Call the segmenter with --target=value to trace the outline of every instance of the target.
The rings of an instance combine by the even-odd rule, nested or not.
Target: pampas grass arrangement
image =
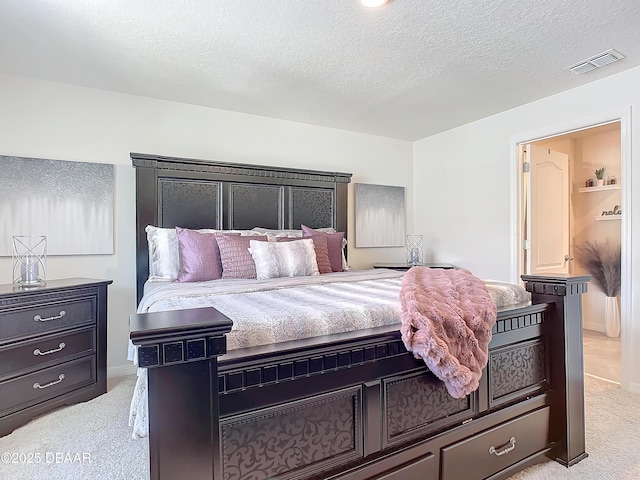
[[[621,247],[619,243],[613,243],[608,238],[605,242],[591,241],[584,242],[576,247],[576,252],[577,260],[582,264],[592,277],[595,286],[603,292],[606,296],[615,297],[620,294],[621,284]]]

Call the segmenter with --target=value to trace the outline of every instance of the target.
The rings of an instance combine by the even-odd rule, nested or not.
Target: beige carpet
[[[139,480],[148,479],[148,448],[146,440],[133,440],[128,425],[129,406],[136,376],[108,379],[108,393],[88,402],[62,408],[37,418],[0,440],[0,480],[25,480],[29,479],[48,480],[99,480],[120,479]],[[22,455],[18,460],[37,462],[36,453],[40,456],[39,463],[5,463],[7,453]]]
[[[0,440],[0,480],[53,479],[75,480],[96,479],[119,479],[142,480],[148,478],[148,453],[146,441],[132,440],[127,421],[129,402],[135,379],[131,376],[109,380],[107,394],[85,403],[63,408],[34,420]],[[511,480],[627,480],[640,479],[640,396],[621,391],[617,384],[586,376],[587,450],[591,456],[569,469],[551,461],[537,465],[515,475]],[[23,464],[5,463],[7,454],[18,454],[9,460],[36,460],[36,454],[40,454],[39,463]]]
[[[531,467],[513,476],[510,480],[563,480],[568,479],[583,480],[640,480],[640,395],[622,391],[617,384],[587,375],[585,379],[586,429],[586,448],[589,457],[568,469],[555,462],[551,461]]]

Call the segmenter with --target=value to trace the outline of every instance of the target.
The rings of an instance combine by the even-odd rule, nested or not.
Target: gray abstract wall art
[[[403,187],[355,183],[354,188],[355,212],[355,247],[400,247],[405,245],[406,216],[405,211],[405,188]]]
[[[12,256],[12,236],[17,235],[45,235],[47,239],[47,255],[113,254],[114,220],[113,216],[114,196],[114,165],[84,162],[5,156],[0,156],[0,256]]]

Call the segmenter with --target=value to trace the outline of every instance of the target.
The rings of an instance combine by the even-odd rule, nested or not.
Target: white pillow
[[[284,230],[270,229],[259,227],[255,227],[251,230],[270,237],[292,237],[290,238],[302,237],[302,230]]]
[[[165,228],[148,225],[145,229],[147,235],[149,255],[149,281],[172,281],[177,278],[180,265],[179,260],[179,251],[177,235],[174,228]],[[242,236],[260,235],[259,233],[251,230],[231,230],[199,229],[198,232],[203,233],[213,233],[217,232],[228,233],[238,233]]]
[[[313,241],[311,238],[292,242],[286,242],[278,243],[270,242],[250,241],[250,251],[256,267],[256,275],[259,280],[264,279],[285,277],[320,275],[319,274]]]
[[[302,230],[288,229],[270,229],[259,227],[255,227],[251,230],[263,235],[267,236],[268,241],[275,242],[279,238],[285,237],[288,238],[296,238],[304,236]],[[334,233],[337,231],[331,227],[321,228],[315,230],[327,233]]]
[[[176,279],[179,271],[179,257],[178,242],[176,232],[174,228],[161,228],[148,225],[145,230],[147,234],[149,257],[149,281],[172,281]]]

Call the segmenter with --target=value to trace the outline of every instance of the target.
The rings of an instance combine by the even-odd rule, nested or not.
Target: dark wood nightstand
[[[64,405],[86,401],[106,392],[107,287],[112,281],[80,278],[47,281],[46,286],[31,288],[21,288],[16,285],[0,285],[0,436],[4,436],[36,416]]]
[[[373,265],[373,268],[384,268],[401,271],[405,271],[409,270],[412,266],[422,266],[432,268],[447,269],[451,269],[455,268],[454,265],[447,263],[424,263],[416,265],[412,265],[405,263],[397,262],[399,263],[377,263]]]

